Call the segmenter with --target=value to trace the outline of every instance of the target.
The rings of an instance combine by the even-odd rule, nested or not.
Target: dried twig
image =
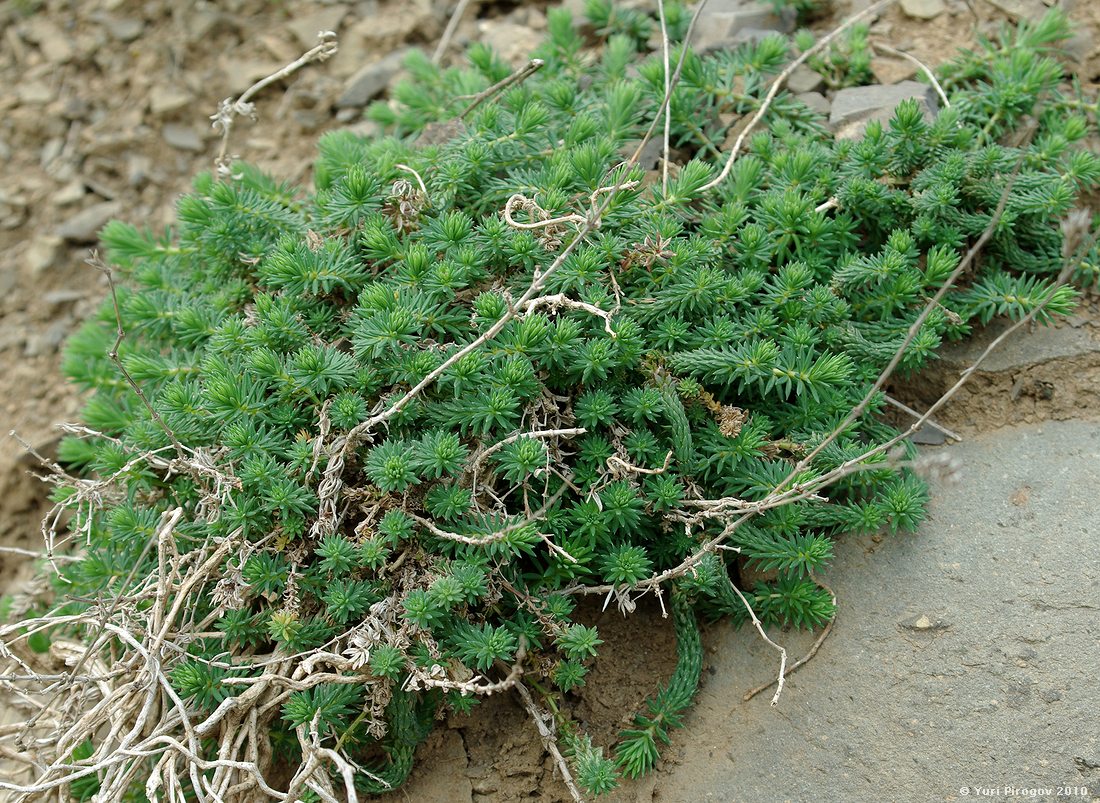
[[[517,83],[525,80],[544,66],[544,61],[540,59],[531,59],[528,63],[502,80],[473,96],[472,102],[459,114],[457,119],[463,120],[483,102]],[[465,96],[456,99],[465,99]]]
[[[670,63],[669,50],[670,46],[667,25],[664,0],[657,0],[661,37],[663,69],[664,92],[666,96],[670,96]],[[664,126],[662,148],[662,197],[667,197],[668,188],[671,115],[664,113]]]
[[[922,414],[900,401],[887,394],[884,396],[885,401],[898,409],[919,420],[922,420]],[[939,424],[933,420],[928,419],[926,423],[947,437],[960,442],[963,440],[962,436],[944,426]]]
[[[522,682],[516,682],[515,687],[537,729],[546,749],[553,757],[564,782],[575,803],[584,803],[584,800],[573,778],[568,766],[558,746],[552,716],[540,710],[534,701],[530,693]]]
[[[771,706],[777,705],[783,689],[785,681],[787,654],[786,649],[776,643],[768,636],[750,604],[742,592],[732,580],[727,578],[727,582],[744,605],[756,629],[764,641],[780,653],[780,666],[777,678],[773,682],[777,684],[777,689],[771,700]]]
[[[950,108],[950,102],[943,88],[932,70],[917,58],[906,52],[896,49],[889,45],[881,42],[872,42],[872,48],[883,51],[897,57],[903,58],[918,67],[929,80],[936,92],[945,108]]]
[[[264,88],[273,83],[291,75],[301,68],[312,62],[326,60],[335,54],[338,49],[335,32],[323,31],[318,34],[320,43],[286,66],[256,82],[242,93],[237,99],[227,98],[220,103],[217,112],[211,116],[213,128],[222,132],[222,138],[215,164],[218,174],[224,178],[230,176],[233,157],[227,155],[230,134],[234,119],[242,115],[255,119],[255,105],[250,100]]]
[[[836,617],[835,610],[837,603],[837,597],[834,591],[825,583],[814,576],[814,582],[831,594],[834,607],[834,615],[826,624],[822,632],[805,655],[785,671],[785,676],[789,676],[802,666],[809,662],[816,654],[832,630]],[[782,681],[784,674],[781,669],[780,676],[745,693],[742,699],[745,703],[761,692]],[[778,689],[772,704],[774,705],[779,693]]]
[[[448,48],[456,30],[463,17],[471,0],[459,0],[437,45],[431,59],[433,64],[440,64]]]

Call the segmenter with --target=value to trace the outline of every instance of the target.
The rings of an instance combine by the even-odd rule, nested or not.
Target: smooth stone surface
[[[928,517],[917,533],[840,538],[831,568],[821,576],[838,594],[840,614],[816,657],[789,678],[777,707],[769,707],[770,691],[742,703],[745,691],[776,676],[779,655],[750,627],[713,626],[703,633],[708,661],[696,704],[673,736],[657,778],[654,800],[777,803],[781,801],[891,801],[897,803],[1009,798],[981,795],[979,788],[1087,786],[1090,794],[1070,799],[1091,801],[1100,781],[1100,706],[1096,705],[1095,677],[1100,676],[1100,540],[1096,535],[1100,513],[1100,423],[1072,421],[1003,429],[925,453],[950,455],[962,464],[959,482],[933,486]],[[792,662],[804,654],[818,634],[769,629],[772,638],[787,648]]]
[[[203,142],[201,136],[192,126],[172,123],[165,125],[162,132],[165,142],[171,146],[180,150],[198,152],[203,149]]]
[[[818,113],[825,116],[829,115],[831,107],[830,103],[823,95],[818,92],[806,92],[796,95],[796,99],[806,104],[809,108]]]
[[[364,66],[348,79],[335,105],[339,108],[351,108],[364,106],[384,91],[401,69],[407,51],[403,50],[388,55],[379,61]]]
[[[995,349],[979,364],[982,372],[997,372],[1016,371],[1057,359],[1069,359],[1100,351],[1100,343],[1093,336],[1089,327],[1058,327],[1040,326],[1031,331],[1026,327],[1015,332],[1005,347]],[[961,371],[973,364],[996,338],[1012,325],[1011,321],[999,317],[961,343],[946,343],[939,354],[938,364]]]
[[[818,73],[803,64],[795,69],[787,80],[786,87],[791,93],[797,95],[810,92],[817,92],[825,86],[825,79]]]
[[[66,240],[74,242],[94,242],[97,238],[99,230],[109,221],[120,214],[122,210],[122,204],[116,201],[105,201],[93,205],[82,210],[63,222],[57,229],[57,235]]]
[[[720,0],[706,5],[697,23],[692,40],[692,47],[698,54],[735,46],[744,42],[761,38],[761,32],[792,33],[795,25],[795,16],[792,9],[785,9],[778,14],[772,4],[744,0]]]
[[[902,10],[906,15],[915,19],[928,20],[933,19],[941,14],[946,10],[946,6],[943,0],[900,0],[900,5]]]

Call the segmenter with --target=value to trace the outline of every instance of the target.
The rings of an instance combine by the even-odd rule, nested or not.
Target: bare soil
[[[358,112],[334,108],[345,81],[359,68],[407,45],[434,47],[449,13],[440,0],[363,0],[359,2],[103,0],[8,0],[0,4],[0,353],[5,390],[0,406],[0,423],[48,456],[57,445],[56,424],[77,419],[82,400],[61,378],[59,348],[68,334],[95,309],[107,291],[99,273],[84,264],[96,230],[109,216],[160,227],[172,220],[175,201],[198,171],[211,169],[218,144],[208,121],[218,103],[302,53],[322,27],[340,33],[341,52],[327,64],[310,66],[257,97],[259,121],[238,123],[230,150],[284,179],[308,181],[315,140],[322,131],[358,122]],[[496,803],[568,800],[568,795],[518,702],[507,696],[486,700],[468,717],[454,718],[429,738],[409,788],[391,799]],[[1004,370],[984,372],[938,418],[950,426],[972,432],[1009,423],[1100,415],[1100,364],[1095,349]],[[607,744],[674,666],[674,638],[659,610],[643,607],[631,618],[590,610],[606,643],[573,710],[599,743]],[[934,65],[1006,19],[1005,8],[1031,14],[1042,8],[1038,0],[947,0],[947,10],[931,21],[917,21],[893,7],[873,26],[873,36]],[[35,463],[17,442],[6,438],[0,444],[0,545],[35,551],[48,488],[33,473]],[[452,55],[475,36],[499,42],[519,57],[545,26],[545,3],[473,3],[454,41]],[[1079,0],[1070,9],[1080,31],[1078,68],[1089,92],[1100,79],[1100,4]],[[682,771],[707,773],[710,755],[690,747],[733,739],[719,724],[691,733],[688,748],[672,751]],[[953,366],[946,360],[941,369],[895,389],[914,406],[928,405],[951,379]],[[17,592],[31,574],[31,563],[21,555],[0,552],[0,591]],[[615,793],[614,800],[652,800],[655,780],[651,778]],[[824,30],[862,1],[838,0],[832,15],[814,26]],[[1095,338],[1100,318],[1092,301],[1077,326]],[[78,215],[104,215],[80,229]]]

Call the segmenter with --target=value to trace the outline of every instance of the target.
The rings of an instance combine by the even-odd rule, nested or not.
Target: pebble
[[[532,54],[542,42],[542,35],[526,27],[509,22],[493,20],[482,20],[478,24],[481,41],[489,46],[507,62],[514,66],[519,66],[529,60]]]
[[[916,19],[927,20],[933,19],[941,14],[946,10],[946,6],[943,0],[901,0],[900,5],[904,13],[908,16]]]
[[[818,92],[806,92],[796,95],[796,99],[802,102],[812,110],[824,116],[830,115],[831,104],[823,95]]]
[[[347,126],[344,129],[355,135],[368,139],[372,139],[380,136],[383,132],[383,127],[377,121],[366,119],[362,119],[351,125]]]
[[[29,20],[26,31],[27,37],[36,43],[46,60],[52,63],[64,63],[70,61],[74,55],[70,37],[44,15],[39,14]]]
[[[176,149],[197,152],[203,150],[203,142],[198,132],[192,126],[170,123],[164,126],[162,133],[165,142]]]
[[[38,235],[30,244],[23,256],[23,265],[25,269],[32,277],[36,277],[53,265],[59,254],[63,241],[61,237],[54,235]]]
[[[190,8],[184,18],[184,25],[188,42],[197,42],[207,37],[210,33],[223,19],[222,12],[209,2],[205,4],[196,4]]]
[[[873,75],[880,84],[891,85],[913,78],[916,74],[917,70],[916,66],[907,60],[883,57],[876,57],[871,60],[870,68]]]
[[[787,80],[786,87],[792,94],[798,95],[803,93],[818,92],[824,85],[824,78],[818,73],[803,64],[795,69]]]
[[[101,21],[110,36],[118,41],[126,43],[136,40],[143,33],[145,25],[142,20],[129,17],[120,18],[104,16]]]
[[[86,193],[84,181],[78,178],[69,182],[53,193],[50,198],[51,202],[58,206],[68,206],[78,202],[83,198]]]
[[[182,88],[177,84],[162,84],[154,87],[149,93],[150,105],[150,110],[154,116],[163,116],[179,110],[186,107],[192,103],[194,98],[190,92]]]
[[[55,321],[44,331],[37,332],[27,338],[24,348],[24,356],[29,357],[51,354],[57,351],[73,327],[73,321],[67,317]]]
[[[259,80],[280,70],[283,65],[273,60],[241,59],[227,59],[223,66],[224,80],[219,82],[225,94],[239,95]]]
[[[337,108],[343,109],[363,106],[383,92],[401,69],[407,51],[400,51],[386,55],[380,60],[362,67],[345,82],[343,90],[336,103]]]
[[[54,91],[50,86],[43,82],[39,81],[27,81],[25,82],[20,82],[16,91],[17,96],[22,105],[29,106],[41,106],[50,103],[54,98]]]
[[[913,443],[920,445],[941,445],[946,443],[946,435],[940,430],[934,427],[923,425],[913,433],[910,439]]]
[[[63,289],[61,290],[53,291],[45,294],[42,298],[48,304],[58,305],[78,301],[86,297],[86,293],[84,291],[72,289]]]
[[[99,230],[109,221],[120,214],[122,210],[122,204],[117,201],[106,201],[95,204],[80,211],[63,222],[57,229],[57,235],[66,240],[74,242],[94,242],[97,238]]]
[[[131,154],[127,156],[126,171],[126,175],[127,183],[132,187],[136,187],[140,186],[146,182],[152,167],[152,161],[150,157],[139,154]]]
[[[1061,43],[1061,47],[1072,59],[1083,66],[1095,51],[1096,47],[1092,31],[1086,27],[1081,27],[1076,30],[1070,38]]]
[[[901,622],[900,624],[908,629],[922,632],[932,630],[945,630],[951,627],[950,623],[937,619],[933,619],[926,614],[922,613]]]

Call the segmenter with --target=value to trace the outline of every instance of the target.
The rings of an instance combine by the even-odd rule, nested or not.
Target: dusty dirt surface
[[[47,456],[56,445],[56,423],[76,419],[81,399],[61,380],[59,347],[107,292],[102,276],[83,263],[101,225],[113,217],[158,226],[171,222],[175,201],[198,171],[211,169],[218,145],[209,120],[221,98],[233,96],[312,46],[320,29],[339,33],[340,53],[327,63],[308,67],[257,96],[258,121],[238,123],[229,150],[284,179],[308,180],[315,139],[323,130],[360,123],[360,109],[337,104],[356,72],[410,45],[434,49],[453,4],[432,0],[364,0],[358,2],[99,0],[5,0],[0,5],[0,354],[5,390],[0,407],[0,432],[14,431]],[[556,801],[569,799],[522,708],[510,696],[487,700],[467,718],[455,718],[430,737],[409,788],[390,799],[500,803],[519,800]],[[965,433],[1021,422],[1100,416],[1097,306],[1093,301],[1062,328],[1074,331],[1072,346],[1046,344],[1042,357],[991,364],[938,418]],[[643,608],[629,620],[591,610],[607,642],[574,711],[605,745],[674,665],[674,639],[659,611]],[[917,20],[895,6],[872,27],[873,37],[935,65],[1002,20],[1041,12],[1040,0],[946,0],[945,8],[931,20]],[[670,781],[689,774],[705,780],[715,759],[703,746],[765,736],[762,723],[735,734],[731,722],[709,715],[689,724],[655,774],[614,794],[615,801],[687,800]],[[17,442],[0,440],[0,546],[35,551],[48,488],[32,475],[34,464]],[[494,43],[512,60],[523,59],[545,28],[545,2],[475,3],[455,35],[451,56],[475,36]],[[1100,3],[1078,0],[1069,8],[1080,30],[1072,46],[1085,84],[1100,82]],[[929,403],[968,356],[963,345],[923,380],[897,386],[897,394],[915,406]],[[17,592],[31,572],[26,557],[0,550],[0,591]],[[832,12],[814,26],[826,31],[834,20],[868,5],[864,0],[837,0]],[[907,65],[885,57],[875,64],[882,81],[900,80]],[[801,693],[830,693],[827,678]],[[717,635],[703,634],[713,648]]]

